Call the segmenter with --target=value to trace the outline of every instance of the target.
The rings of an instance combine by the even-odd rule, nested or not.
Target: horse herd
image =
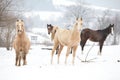
[[[72,51],[73,58],[72,60],[72,64],[74,64],[74,61],[78,44],[80,44],[82,53],[83,53],[84,48],[85,44],[88,39],[95,42],[99,42],[100,50],[98,54],[101,55],[102,49],[103,44],[107,37],[110,33],[113,34],[114,24],[112,26],[111,24],[106,28],[102,30],[92,30],[88,28],[84,29],[81,32],[83,22],[82,18],[77,18],[74,24],[72,29],[68,30],[69,29],[63,29],[57,26],[54,26],[50,24],[47,24],[47,25],[48,34],[51,34],[51,40],[55,41],[54,42],[53,48],[51,54],[51,64],[53,64],[53,56],[56,49],[58,49],[57,56],[58,54],[58,61],[57,61],[59,65],[59,60],[61,52],[64,46],[67,46],[66,56],[65,60],[65,64],[67,64],[67,59],[69,55],[71,49]],[[24,24],[23,20],[17,20],[16,23],[16,36],[13,43],[13,46],[15,50],[16,56],[15,65],[17,66],[21,66],[21,61],[23,58],[23,65],[27,65],[26,56],[30,48],[30,42],[27,36],[26,37],[25,27],[24,29]]]

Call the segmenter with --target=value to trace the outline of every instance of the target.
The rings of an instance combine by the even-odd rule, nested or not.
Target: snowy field
[[[78,55],[80,59],[84,60],[86,56],[87,51],[89,50],[91,46],[85,46],[84,54],[82,56],[80,46],[78,47],[76,56],[75,61],[75,65],[72,65],[71,63],[72,59],[72,55],[70,54],[68,58],[67,65],[64,64],[65,58],[66,46],[63,50],[60,57],[60,64],[57,64],[57,55],[54,55],[53,65],[50,64],[50,56],[51,50],[43,50],[40,48],[44,48],[47,46],[32,46],[30,51],[28,55],[27,56],[27,61],[29,63],[25,66],[17,67],[14,65],[15,61],[15,55],[14,50],[10,51],[8,51],[4,48],[0,48],[0,80],[120,80],[120,62],[118,62],[116,61],[120,59],[120,46],[103,46],[103,49],[102,56],[98,56],[97,54],[99,46],[94,46],[90,52],[87,58],[87,60],[92,59],[94,58],[95,59],[88,63],[82,62],[77,58]]]

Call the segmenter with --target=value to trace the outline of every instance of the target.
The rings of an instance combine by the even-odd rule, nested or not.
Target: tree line
[[[66,23],[61,22],[62,23],[65,24],[73,25],[71,24],[74,23],[74,20],[79,17],[82,17],[84,22],[83,23],[83,28],[101,29],[102,29],[106,27],[110,24],[114,24],[115,26],[114,30],[114,34],[115,35],[107,37],[110,38],[106,42],[107,44],[111,43],[109,44],[115,45],[120,43],[119,34],[120,36],[120,27],[119,29],[120,23],[120,16],[119,12],[115,12],[110,9],[107,9],[102,11],[96,10],[85,6],[87,5],[89,6],[90,4],[85,3],[80,0],[76,0],[76,1],[75,5],[72,5],[68,6],[63,8],[65,8],[64,17],[62,18],[59,19],[58,22],[59,23],[60,23],[60,21],[64,21]],[[23,14],[26,10],[22,7],[21,6],[25,5],[21,2],[24,0],[0,0],[0,47],[6,47],[7,50],[9,50],[12,45],[13,40],[16,32],[15,31],[15,21],[19,18],[24,18],[25,22],[28,23],[29,23],[30,26],[34,25],[33,21],[31,22],[30,22],[32,18],[25,19],[23,15]],[[41,26],[46,23],[44,22],[39,22],[37,20],[37,23],[39,23],[38,26]],[[37,16],[36,20],[38,18]],[[59,20],[61,19],[63,20]],[[40,24],[42,25],[39,25]],[[64,18],[64,20],[63,19]]]
[[[0,46],[2,47],[6,47],[7,50],[9,50],[11,45],[12,45],[13,39],[15,35],[15,21],[16,21],[19,16],[20,18],[20,14],[18,14],[20,11],[20,1],[18,0],[0,0]]]

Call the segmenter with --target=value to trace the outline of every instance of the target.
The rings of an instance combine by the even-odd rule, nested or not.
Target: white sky
[[[120,1],[120,0],[81,0],[81,1],[95,6],[104,7],[112,9],[120,9],[120,3],[119,5]],[[76,0],[52,0],[54,5],[67,5],[74,4]]]
[[[74,4],[74,2],[69,0],[52,0],[54,5],[64,5],[68,6],[69,5]]]
[[[62,13],[60,12],[56,12],[42,11],[34,11],[32,12],[33,11],[29,12],[24,13],[24,14],[27,18],[37,16],[41,17],[39,18],[44,21],[45,20],[50,20],[50,18],[52,18],[53,22],[54,20],[55,22],[58,17],[62,17]],[[53,18],[53,16],[54,16],[54,17]]]

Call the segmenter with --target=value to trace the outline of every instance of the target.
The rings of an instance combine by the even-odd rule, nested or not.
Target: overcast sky
[[[24,4],[26,8],[33,10],[37,10],[48,11],[55,10],[54,5],[68,5],[72,4],[77,0],[25,0],[25,3]],[[93,5],[97,6],[102,7],[113,9],[120,9],[120,0],[82,0],[82,1],[90,4]]]
[[[115,9],[120,9],[120,0],[80,0],[87,3],[88,3],[92,5],[103,7]],[[60,4],[68,4],[66,3],[71,4],[73,2],[77,1],[75,0],[53,0],[53,3]]]
[[[84,0],[87,2],[93,5],[100,6],[100,7],[104,7],[112,9],[120,9],[120,0]]]
[[[62,12],[60,11],[64,8],[60,9],[55,7],[55,6],[60,5],[66,5],[67,6],[75,3],[76,0],[23,0],[25,1],[24,4],[24,8],[27,9],[29,10],[27,11],[35,11],[33,12],[38,11],[36,12],[40,11],[40,13],[36,13],[42,15],[41,18],[42,20],[46,20],[50,18],[51,14],[53,16],[54,14],[54,17],[57,16],[57,18],[59,13],[59,15],[60,17]],[[120,10],[120,0],[81,0],[86,3],[94,6],[94,8],[98,8],[99,6],[99,9],[103,8],[103,7],[111,9],[116,9]],[[27,13],[24,15],[27,17],[31,15],[32,13],[31,14]],[[56,11],[58,13],[57,14],[56,16],[54,12]]]

